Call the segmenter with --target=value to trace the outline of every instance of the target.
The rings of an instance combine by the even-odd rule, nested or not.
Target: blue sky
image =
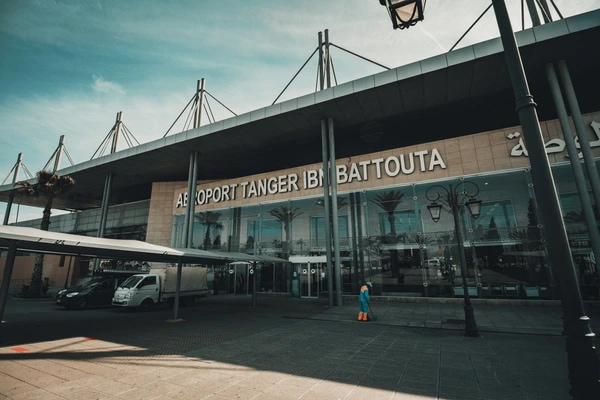
[[[205,78],[208,92],[239,114],[270,105],[316,47],[318,32],[328,28],[333,43],[390,67],[395,67],[443,53],[451,47],[488,5],[488,1],[427,1],[424,21],[407,30],[394,31],[385,10],[377,0],[311,0],[293,1],[271,0],[143,0],[0,0],[0,168],[0,184],[8,174],[21,151],[27,169],[34,173],[44,167],[57,147],[60,136],[65,135],[66,146],[75,163],[89,160],[114,124],[116,113],[123,110],[123,122],[141,144],[162,137],[193,95],[197,80]],[[332,54],[337,80],[341,83],[379,72],[381,68],[333,48]],[[278,101],[314,92],[317,62],[315,56]],[[461,42],[460,47],[499,36],[492,9]],[[565,17],[600,8],[600,0],[554,0]],[[521,29],[520,0],[506,0],[515,30]],[[41,210],[21,206],[19,220],[41,217]],[[211,107],[218,121],[232,115],[212,100]],[[184,129],[181,120],[170,133]],[[6,204],[0,202],[0,215],[3,219]],[[11,214],[10,223],[16,219],[16,205]],[[121,140],[118,151],[127,147]],[[63,158],[62,168],[70,164]]]

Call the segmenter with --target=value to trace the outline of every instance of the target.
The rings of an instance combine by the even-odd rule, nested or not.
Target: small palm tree
[[[302,238],[298,240],[297,239],[296,244],[300,246],[300,251],[302,254],[303,250],[303,246],[307,244]]]
[[[396,235],[395,222],[396,218],[394,214],[396,209],[401,202],[404,195],[404,193],[400,191],[394,191],[390,191],[379,194],[371,201],[385,211],[388,215],[388,220],[390,224],[390,239],[396,242]],[[390,251],[390,261],[393,277],[399,277],[399,267],[398,250],[394,249]]]
[[[222,228],[222,225],[218,221],[221,216],[220,212],[207,211],[195,214],[194,218],[205,226],[204,248],[206,251],[212,244],[210,236],[210,231],[213,224],[217,228]]]
[[[32,184],[25,181],[14,183],[20,187],[16,190],[17,195],[29,197],[39,197],[41,196],[45,198],[45,204],[40,229],[47,231],[49,228],[52,205],[54,198],[68,192],[73,188],[75,183],[73,179],[68,175],[60,176],[53,173],[42,170],[36,174],[37,182]],[[42,276],[44,257],[44,253],[38,253],[36,257],[30,284],[26,294],[29,297],[40,297],[42,292]]]
[[[385,211],[388,215],[388,220],[390,224],[390,231],[391,235],[396,236],[395,221],[395,217],[394,213],[396,209],[401,202],[404,195],[404,193],[399,191],[388,191],[378,195],[371,201],[377,205]]]
[[[285,240],[282,242],[284,251],[284,255],[287,260],[288,257],[288,242],[290,238],[290,234],[289,230],[290,228],[290,224],[294,219],[303,214],[303,212],[298,212],[299,208],[292,209],[292,208],[285,206],[281,206],[278,208],[276,208],[269,211],[270,214],[275,217],[283,223],[283,227],[285,234]]]

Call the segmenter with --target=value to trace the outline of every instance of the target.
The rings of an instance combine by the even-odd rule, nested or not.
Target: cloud
[[[102,76],[98,76],[94,75],[93,78],[94,82],[91,87],[97,92],[103,93],[116,94],[124,95],[126,93],[123,89],[119,84],[105,80]]]

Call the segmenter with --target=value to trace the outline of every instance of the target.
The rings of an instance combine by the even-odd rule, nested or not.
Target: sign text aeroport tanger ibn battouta
[[[306,170],[301,174],[293,173],[274,176],[265,178],[221,185],[197,190],[196,197],[196,205],[233,201],[240,197],[246,199],[317,188],[323,186],[323,173],[322,168]],[[432,171],[437,168],[446,169],[446,165],[437,148],[435,148],[430,151],[422,150],[385,158],[379,158],[352,163],[348,165],[344,164],[336,165],[338,185],[384,178],[384,176],[393,178],[401,174],[409,175],[418,170],[422,172]],[[176,208],[187,207],[187,192],[178,193],[176,204]]]

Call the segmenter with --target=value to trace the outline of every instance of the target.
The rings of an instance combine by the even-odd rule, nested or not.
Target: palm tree
[[[220,219],[221,213],[219,212],[207,211],[205,212],[198,213],[193,217],[199,222],[205,225],[205,229],[204,246],[204,250],[207,250],[212,244],[210,236],[210,230],[213,225],[217,228],[222,228],[222,224],[218,223],[219,217]]]
[[[38,197],[42,196],[46,199],[40,229],[47,231],[49,228],[52,205],[54,198],[69,191],[73,188],[75,183],[73,179],[68,175],[60,176],[56,174],[42,170],[36,173],[37,182],[32,184],[23,180],[14,184],[20,187],[16,190],[17,195],[29,197]],[[29,297],[40,297],[42,286],[42,276],[44,257],[43,253],[36,254],[36,256],[30,284],[26,294]]]
[[[348,205],[347,198],[346,196],[337,196],[337,208],[338,210]],[[316,203],[318,205],[322,207],[324,207],[324,201],[323,199],[319,199]],[[330,212],[331,210],[332,202],[330,202]]]
[[[400,191],[389,191],[376,195],[375,199],[371,200],[371,201],[385,211],[388,215],[388,220],[390,224],[390,238],[396,243],[396,235],[395,222],[396,218],[394,214],[396,209],[401,202],[404,195],[404,193]],[[390,264],[393,277],[399,277],[399,269],[398,250],[394,249],[390,251]]]
[[[296,244],[300,246],[300,252],[303,253],[303,246],[307,244],[302,238],[298,240],[297,239]]]
[[[388,215],[388,220],[390,224],[390,231],[391,235],[396,236],[395,221],[395,217],[394,213],[396,209],[401,202],[404,195],[404,193],[399,191],[388,191],[378,195],[371,201],[377,205],[385,211]]]
[[[275,217],[282,222],[285,234],[285,239],[282,243],[283,250],[285,259],[288,259],[289,254],[289,250],[288,241],[290,238],[289,232],[290,226],[291,221],[297,217],[303,214],[303,212],[298,212],[299,208],[292,209],[291,207],[283,206],[278,207],[269,211],[270,214]]]

